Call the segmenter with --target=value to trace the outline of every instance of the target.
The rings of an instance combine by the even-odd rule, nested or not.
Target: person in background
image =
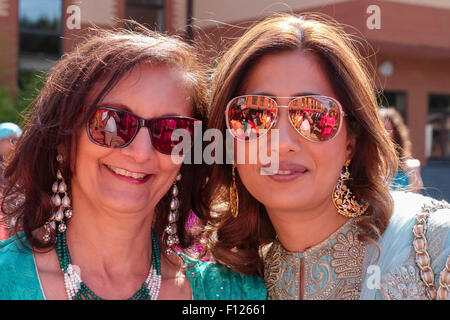
[[[16,124],[11,122],[5,122],[0,124],[0,205],[1,203],[2,195],[1,188],[3,181],[3,172],[4,160],[8,154],[10,154],[14,148],[15,145],[22,133],[22,129]],[[3,225],[0,223],[0,241],[7,238],[7,233]],[[0,209],[0,222],[2,218],[1,207]]]
[[[423,186],[420,169],[420,160],[412,158],[411,143],[409,136],[409,131],[403,120],[401,115],[395,108],[389,107],[391,108],[380,108],[379,110],[380,116],[387,131],[391,139],[394,143],[399,156],[400,163],[399,165],[399,169],[391,185],[392,188],[396,190],[401,189],[414,192],[419,194]]]
[[[21,135],[22,131],[20,127],[16,124],[11,122],[5,122],[0,124],[0,184],[2,180],[2,166],[5,158],[14,148],[15,144]]]

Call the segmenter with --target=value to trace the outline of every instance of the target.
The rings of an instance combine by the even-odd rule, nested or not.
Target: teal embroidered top
[[[265,287],[262,279],[256,275],[242,275],[221,264],[210,262],[204,262],[191,259],[184,255],[182,256],[187,265],[186,273],[187,277],[190,281],[194,300],[265,300],[267,295]],[[45,299],[38,276],[33,253],[30,249],[25,248],[17,237],[13,237],[0,242],[0,300],[41,300]],[[27,247],[28,244],[23,233],[18,235]]]
[[[187,265],[187,269],[186,274],[191,284],[194,300],[265,300],[267,297],[267,292],[263,281],[258,275],[246,275],[240,274],[221,264],[210,262],[203,262],[191,259],[184,255],[182,256]]]

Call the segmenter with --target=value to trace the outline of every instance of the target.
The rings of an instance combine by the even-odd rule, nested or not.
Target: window
[[[58,58],[61,53],[62,17],[62,0],[19,0],[19,49],[21,55],[27,55],[42,56]]]
[[[165,31],[164,10],[164,0],[126,0],[126,17],[129,19],[134,19],[140,23],[145,24],[154,30],[159,31]]]
[[[426,131],[426,156],[432,160],[443,160],[447,161],[450,160],[450,95],[430,94],[429,99],[428,121]]]
[[[397,91],[382,91],[377,95],[378,99],[378,104],[379,106],[395,108],[402,116],[405,123],[406,125],[407,123],[407,113],[406,98],[406,94],[405,92]]]
[[[257,106],[257,102],[258,98],[257,96],[252,96],[252,102],[251,102],[253,106]]]

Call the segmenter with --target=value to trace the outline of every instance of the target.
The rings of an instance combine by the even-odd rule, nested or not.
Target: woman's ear
[[[350,135],[347,137],[346,150],[346,160],[350,160],[353,158],[356,148],[356,138],[354,135]]]

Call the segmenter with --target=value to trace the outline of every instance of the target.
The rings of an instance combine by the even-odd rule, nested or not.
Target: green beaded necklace
[[[64,272],[66,285],[66,290],[68,290],[66,281],[67,275],[72,271],[71,259],[66,240],[66,232],[57,232],[55,247],[61,269]],[[151,228],[152,250],[152,269],[157,271],[153,273],[159,277],[159,284],[160,286],[161,268],[161,254],[158,242],[153,230]],[[91,290],[87,286],[84,282],[80,280],[77,290],[74,291],[75,294],[68,295],[74,300],[104,300],[99,297]],[[127,300],[151,300],[151,294],[146,280],[138,291],[130,298]],[[154,295],[158,293],[159,289],[158,286],[157,291],[152,292]],[[65,223],[65,220],[60,223]]]

